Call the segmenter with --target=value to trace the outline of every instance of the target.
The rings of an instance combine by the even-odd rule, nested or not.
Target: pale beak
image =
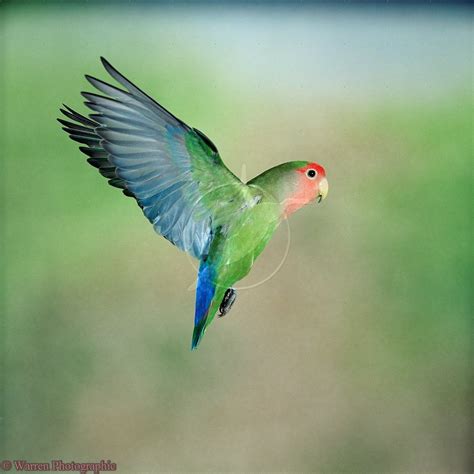
[[[319,193],[317,197],[317,202],[319,203],[327,196],[328,192],[328,182],[326,178],[324,178],[320,181],[319,186]]]

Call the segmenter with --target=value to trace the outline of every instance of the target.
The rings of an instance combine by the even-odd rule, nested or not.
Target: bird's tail
[[[191,347],[191,350],[196,349],[202,338],[209,322],[208,320],[209,316],[214,316],[209,314],[210,309],[214,298],[216,286],[214,278],[215,276],[215,272],[212,266],[202,262],[199,270],[196,294],[195,315],[194,328]]]
[[[205,330],[205,321],[203,320],[202,322],[194,327],[192,339],[191,350],[195,350],[198,346],[204,334]]]

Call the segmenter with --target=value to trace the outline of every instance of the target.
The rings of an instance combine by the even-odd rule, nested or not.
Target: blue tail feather
[[[199,270],[196,294],[195,314],[194,329],[191,348],[192,350],[197,347],[204,333],[208,312],[215,293],[215,272],[212,266],[208,265],[204,262],[202,262]]]

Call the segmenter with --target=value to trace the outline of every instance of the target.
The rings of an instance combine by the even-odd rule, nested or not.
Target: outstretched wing
[[[198,258],[205,257],[214,230],[225,222],[226,217],[252,199],[249,189],[224,165],[215,146],[201,131],[190,127],[170,113],[111,66],[105,59],[101,58],[104,68],[124,89],[119,88],[90,76],[85,78],[104,95],[84,92],[85,105],[95,112],[85,117],[66,106],[61,111],[70,121],[58,119],[72,139],[83,144],[80,148],[89,157],[88,162],[107,178],[111,185],[122,189],[125,195],[135,198],[156,231],[181,249]]]

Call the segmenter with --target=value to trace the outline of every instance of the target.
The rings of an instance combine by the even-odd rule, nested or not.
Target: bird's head
[[[323,167],[317,163],[313,162],[306,162],[302,165],[298,165],[302,162],[293,162],[295,167],[293,170],[289,170],[289,181],[292,182],[292,189],[289,190],[289,194],[284,201],[284,215],[288,216],[305,205],[315,201],[319,203],[327,196],[328,190],[328,183],[325,171]]]
[[[284,163],[277,166],[266,171],[249,182],[249,184],[261,187],[269,192],[281,203],[283,216],[287,217],[302,207],[314,201],[321,202],[326,196],[328,192],[328,183],[325,171],[323,167],[317,163],[305,161],[291,161],[293,162]]]

